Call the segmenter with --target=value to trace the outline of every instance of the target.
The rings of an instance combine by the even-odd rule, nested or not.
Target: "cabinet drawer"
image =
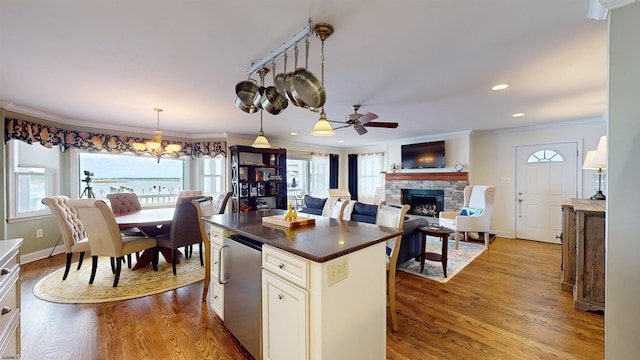
[[[220,319],[224,320],[224,286],[216,282],[212,282],[211,291],[211,306],[214,311],[220,318]]]
[[[217,282],[218,278],[218,274],[220,269],[221,264],[220,263],[220,250],[222,246],[223,245],[216,243],[218,242],[212,242],[211,251],[211,277],[213,281]]]
[[[227,235],[227,231],[225,229],[215,226],[210,226],[209,231],[210,229],[210,241],[212,242],[216,242],[222,245],[224,239]]]
[[[9,278],[11,278],[12,273],[19,270],[18,264],[16,256],[12,256],[6,263],[2,264],[0,264],[0,287],[4,286],[5,282],[7,282]]]
[[[295,255],[291,254],[285,252],[270,246],[264,244],[262,255],[262,267],[300,287],[308,290],[308,284],[309,262],[306,260]]]
[[[18,269],[16,269],[8,280],[0,289],[0,333],[4,332],[11,321],[14,314],[19,312],[19,307],[18,288],[17,290],[18,282]]]

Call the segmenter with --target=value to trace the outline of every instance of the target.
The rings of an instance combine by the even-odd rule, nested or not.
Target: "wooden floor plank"
[[[560,290],[560,245],[519,240],[496,238],[490,248],[446,284],[442,284],[398,271],[397,296],[399,332],[387,331],[387,359],[604,359],[604,320],[602,314],[573,310],[571,293]],[[56,304],[36,299],[31,289],[38,279],[64,265],[64,256],[59,255],[23,265],[21,271],[22,301],[22,359],[165,359],[250,359],[248,352],[239,345],[206,303],[201,303],[202,282],[175,290],[139,299],[91,305]]]

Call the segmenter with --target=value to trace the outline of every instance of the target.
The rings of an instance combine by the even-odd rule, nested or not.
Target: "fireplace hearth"
[[[444,206],[444,190],[412,189],[401,189],[402,199],[402,203],[411,205],[408,214],[431,217],[438,217],[439,212],[443,210]]]

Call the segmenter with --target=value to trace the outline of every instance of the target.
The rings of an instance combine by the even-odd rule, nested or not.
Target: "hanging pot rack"
[[[266,65],[271,63],[302,40],[312,35],[313,35],[313,26],[312,21],[309,17],[308,24],[303,29],[276,49],[272,51],[265,57],[257,61],[253,62],[247,70],[247,74],[250,75],[255,73]]]

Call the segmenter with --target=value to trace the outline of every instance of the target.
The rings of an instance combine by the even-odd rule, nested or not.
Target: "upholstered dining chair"
[[[336,219],[342,219],[345,208],[349,201],[347,198],[341,198],[337,199],[333,206],[332,211],[329,217]]]
[[[141,205],[137,196],[135,193],[111,193],[106,195],[108,200],[109,200],[112,211],[115,214],[124,214],[133,212],[141,210]],[[120,230],[127,236],[145,236],[138,227],[133,227]]]
[[[204,243],[204,248],[206,253],[210,254],[210,246],[209,235],[203,220],[202,217],[209,216],[216,214],[212,200],[209,198],[202,197],[202,198],[192,200],[191,203],[195,207],[197,215],[199,227],[201,243]],[[211,265],[211,256],[205,256],[205,270],[204,287],[202,299],[205,302],[208,291],[210,279]]]
[[[462,209],[456,212],[446,211],[440,212],[439,217],[439,225],[455,231],[455,245],[457,250],[461,233],[465,233],[465,238],[468,232],[484,232],[485,251],[489,249],[489,234],[491,222],[493,206],[495,195],[495,187],[484,185],[467,185],[464,190],[464,204]]]
[[[79,259],[77,269],[78,271],[81,267],[85,253],[90,251],[88,239],[84,226],[75,209],[69,206],[70,197],[59,194],[58,196],[47,197],[42,199],[42,203],[48,206],[56,221],[59,228],[65,249],[66,255],[66,261],[65,270],[63,276],[63,281],[67,278],[72,260],[73,253],[79,253]]]
[[[178,198],[185,197],[195,196],[202,195],[202,191],[200,190],[182,190],[178,192]]]
[[[167,234],[161,234],[156,237],[158,245],[172,250],[172,254],[171,258],[172,264],[173,274],[176,275],[176,271],[177,249],[189,245],[202,243],[202,238],[200,232],[200,219],[195,208],[192,203],[192,200],[203,198],[203,196],[192,196],[190,197],[183,197],[177,199],[174,215],[170,232]],[[201,265],[205,266],[201,250]],[[156,261],[159,254],[155,253]]]
[[[69,206],[75,208],[79,217],[85,226],[85,230],[89,238],[89,242],[92,259],[92,269],[89,284],[93,284],[97,268],[98,260],[98,256],[108,256],[113,258],[115,265],[112,262],[112,270],[115,274],[113,287],[117,287],[121,271],[121,264],[124,256],[147,249],[153,248],[155,253],[153,265],[154,270],[157,271],[157,257],[156,240],[152,238],[137,236],[123,236],[111,210],[103,200],[92,199],[69,200]]]
[[[396,268],[402,235],[400,235],[387,241],[387,252],[388,256],[387,267],[387,290],[388,302],[393,332],[398,330],[395,298]],[[378,207],[376,222],[377,225],[395,228],[402,231],[404,222],[405,216],[411,206],[406,204],[399,207],[383,204]]]

